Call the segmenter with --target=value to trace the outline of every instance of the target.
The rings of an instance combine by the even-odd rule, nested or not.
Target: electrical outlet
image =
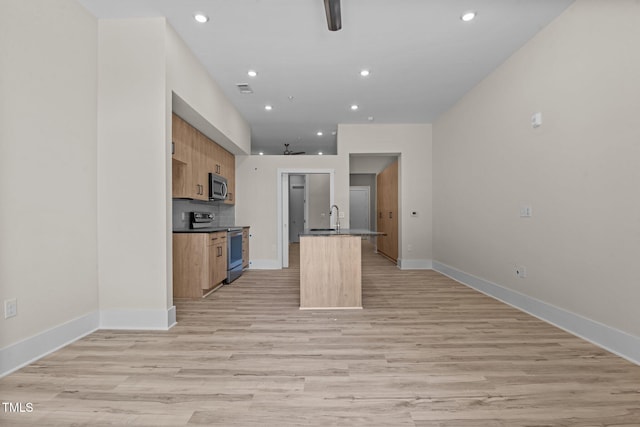
[[[17,315],[17,299],[8,299],[10,300],[5,300],[5,319],[7,319],[13,317]]]
[[[408,244],[407,247],[408,252],[411,252],[413,250],[413,246],[410,244]]]
[[[526,267],[521,265],[516,265],[515,268],[515,272],[517,277],[521,278],[525,278],[527,276]]]
[[[345,218],[345,214],[344,212],[340,212],[339,214],[339,218]]]

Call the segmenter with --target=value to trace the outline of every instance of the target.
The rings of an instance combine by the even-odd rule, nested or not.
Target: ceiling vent
[[[235,86],[237,86],[241,94],[252,94],[253,92],[253,91],[249,85],[245,83],[239,83]]]

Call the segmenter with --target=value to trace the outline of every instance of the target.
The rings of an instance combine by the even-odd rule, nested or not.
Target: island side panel
[[[360,236],[342,235],[333,235],[331,236],[301,236],[300,241],[300,308],[362,308],[361,273],[361,240]]]

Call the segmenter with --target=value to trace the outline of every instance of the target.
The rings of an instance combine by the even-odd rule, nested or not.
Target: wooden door
[[[377,238],[378,247],[378,251],[392,260],[397,262],[398,254],[398,163],[396,160],[377,176],[377,230],[386,233],[386,236],[381,236]]]

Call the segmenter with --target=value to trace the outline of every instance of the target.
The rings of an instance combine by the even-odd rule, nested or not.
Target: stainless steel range
[[[207,212],[190,212],[190,228],[199,232],[210,232],[227,231],[227,277],[224,283],[229,284],[236,280],[243,273],[242,256],[242,227],[220,227],[213,225],[214,219],[214,214]]]

